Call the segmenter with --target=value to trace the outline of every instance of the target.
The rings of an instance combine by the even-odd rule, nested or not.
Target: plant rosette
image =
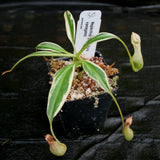
[[[96,81],[92,79],[83,71],[81,75],[82,77],[78,77],[78,72],[76,69],[73,79],[72,86],[64,104],[62,109],[55,118],[53,122],[54,128],[59,135],[70,137],[77,137],[81,135],[85,135],[102,132],[103,130],[104,123],[109,111],[110,105],[112,99],[110,95],[106,91],[102,89]],[[119,72],[117,68],[113,68],[114,64],[111,65],[107,65],[106,62],[101,53],[96,52],[95,56],[88,60],[96,64],[104,70],[108,77],[111,90],[114,93],[117,89],[117,81],[119,78],[118,74]],[[69,64],[72,63],[72,59],[61,58],[55,59],[51,58],[49,59],[45,58],[49,67],[49,74],[51,77],[50,85],[51,84],[57,71]]]
[[[132,31],[131,38],[131,44],[133,45],[134,53],[132,56],[128,48],[122,39],[115,35],[111,33],[106,32],[102,32],[88,39],[84,44],[78,53],[75,47],[75,23],[74,19],[72,15],[69,11],[65,11],[64,15],[66,31],[68,37],[73,47],[73,53],[70,53],[60,46],[54,43],[50,42],[43,42],[39,44],[36,48],[37,51],[26,56],[21,59],[9,70],[2,73],[2,75],[13,70],[19,63],[28,58],[33,57],[39,56],[48,57],[69,57],[73,59],[72,62],[63,67],[57,71],[54,75],[52,84],[49,92],[47,106],[47,114],[50,126],[50,130],[52,135],[48,134],[45,137],[46,141],[48,142],[51,153],[57,156],[63,156],[67,149],[66,145],[60,142],[55,135],[53,131],[52,124],[53,121],[57,115],[62,109],[63,106],[67,99],[72,87],[72,83],[74,83],[74,77],[77,70],[78,79],[82,79],[84,72],[102,88],[106,93],[110,95],[114,101],[120,114],[122,122],[122,132],[127,141],[133,139],[133,131],[130,127],[131,123],[130,124],[127,122],[125,125],[122,112],[120,107],[112,91],[113,91],[110,83],[109,82],[109,78],[105,71],[98,65],[86,59],[83,55],[83,51],[91,44],[97,42],[106,41],[111,39],[115,39],[119,41],[123,45],[126,50],[128,54],[129,58],[133,71],[137,72],[143,68],[143,59],[141,51],[141,40],[139,35],[133,32]],[[68,120],[72,123],[71,119]],[[69,112],[73,112],[70,109]],[[131,119],[127,121],[132,121]],[[76,117],[76,112],[75,115]]]

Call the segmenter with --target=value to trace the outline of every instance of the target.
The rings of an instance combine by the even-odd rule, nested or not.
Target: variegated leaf
[[[121,42],[124,47],[126,50],[130,59],[130,62],[132,66],[132,69],[136,72],[142,69],[144,64],[143,63],[143,59],[141,51],[140,38],[141,37],[137,34],[136,33],[132,33],[131,40],[132,44],[134,48],[134,54],[132,57],[127,46],[122,39],[115,35],[110,33],[104,32],[101,33],[97,34],[97,35],[92,37],[85,43],[81,49],[78,54],[80,55],[89,45],[95,42],[99,42],[111,39],[116,39],[120,42]]]
[[[103,70],[104,69],[102,69],[97,65],[89,61],[86,61],[86,60],[82,62],[83,67],[85,71],[89,76],[90,77],[96,81],[103,89],[109,93],[111,92],[110,89],[107,75],[106,74]]]
[[[40,43],[38,46],[37,44],[37,48],[36,46],[37,50],[43,50],[55,52],[64,53],[69,53],[67,51],[57,44],[50,42],[44,42]]]
[[[79,52],[80,55],[90,44],[91,44],[95,42],[99,42],[111,39],[116,38],[116,39],[119,38],[115,35],[110,33],[104,32],[102,32],[92,37],[86,42],[85,43]]]
[[[49,94],[48,98],[47,113],[48,118],[51,123],[53,119],[58,113],[61,109],[68,95],[72,84],[74,73],[75,67],[75,65],[76,64],[72,63],[65,67],[64,67],[58,71],[55,75]]]
[[[75,37],[75,22],[73,17],[71,13],[69,12],[71,11],[65,11],[64,15],[65,23],[65,24],[67,35],[72,44],[73,45],[74,45]]]
[[[123,129],[124,127],[124,121],[122,112],[120,107],[113,93],[111,92],[107,76],[106,74],[100,67],[93,63],[89,61],[83,61],[83,67],[87,74],[99,84],[104,90],[108,92],[113,99],[117,107],[121,117],[122,121]]]
[[[11,69],[4,72],[1,74],[4,75],[6,73],[10,72],[21,62],[26,59],[31,57],[42,56],[49,56],[53,57],[51,56],[56,57],[75,57],[75,55],[73,54],[63,54],[55,52],[47,51],[37,51],[39,52],[35,52],[28,55],[19,60]]]

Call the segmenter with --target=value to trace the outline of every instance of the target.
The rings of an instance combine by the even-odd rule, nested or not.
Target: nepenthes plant
[[[60,142],[56,137],[53,131],[52,124],[53,120],[62,108],[70,91],[72,85],[75,69],[81,68],[81,72],[86,72],[87,75],[98,83],[102,89],[106,91],[113,99],[119,111],[122,122],[122,131],[125,137],[128,141],[132,139],[134,135],[133,130],[129,127],[132,123],[132,117],[126,118],[126,122],[124,123],[123,115],[119,105],[115,97],[110,88],[110,84],[109,84],[107,76],[103,69],[94,63],[88,60],[83,58],[83,52],[87,47],[93,43],[98,42],[114,39],[118,40],[125,48],[129,58],[133,71],[137,72],[143,68],[143,59],[141,51],[141,40],[139,35],[133,32],[132,31],[131,38],[131,42],[133,46],[134,50],[134,54],[132,56],[128,48],[122,39],[115,35],[111,33],[106,32],[102,32],[92,37],[87,40],[79,51],[76,50],[75,43],[75,21],[72,15],[69,11],[65,11],[64,15],[66,31],[68,37],[73,47],[73,53],[67,51],[63,48],[57,44],[50,42],[43,42],[36,46],[36,52],[30,54],[26,56],[21,59],[9,70],[2,73],[2,75],[13,70],[19,63],[28,58],[33,57],[41,56],[48,57],[69,57],[73,59],[72,63],[71,63],[57,71],[54,77],[48,96],[47,110],[47,114],[49,121],[50,128],[51,134],[46,134],[45,138],[49,145],[51,151],[54,155],[59,156],[64,155],[67,149],[66,145]],[[82,78],[80,75],[78,78]]]

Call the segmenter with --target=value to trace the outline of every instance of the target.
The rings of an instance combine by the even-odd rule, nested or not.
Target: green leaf
[[[39,52],[35,52],[28,55],[19,60],[11,69],[4,72],[1,74],[3,75],[7,73],[12,71],[19,63],[26,59],[31,57],[44,56],[49,56],[53,57],[51,56],[56,57],[75,57],[75,55],[73,54],[63,54],[55,52],[45,51],[37,51]]]
[[[72,15],[69,11],[65,11],[64,15],[65,23],[65,24],[67,35],[73,46],[74,46],[75,36],[75,23],[74,19]]]
[[[122,112],[118,103],[112,92],[111,92],[108,80],[108,78],[105,72],[97,65],[89,61],[83,61],[82,64],[84,69],[86,73],[100,85],[104,90],[108,92],[113,99],[119,111],[122,121],[123,129],[124,127],[124,121]]]
[[[102,69],[97,65],[89,61],[86,61],[86,60],[82,62],[83,67],[86,73],[93,79],[106,91],[110,94],[111,93],[109,85],[108,78],[106,74],[103,70],[104,69]]]
[[[110,33],[105,32],[101,32],[103,33],[100,33],[90,38],[83,46],[79,52],[80,55],[90,44],[91,44],[95,42],[99,42],[111,39],[116,38],[116,39],[119,38],[115,35]]]
[[[55,52],[65,53],[69,53],[67,51],[60,46],[54,43],[50,42],[44,42],[40,43],[38,46],[37,44],[37,48],[36,46],[37,50],[43,50]]]
[[[144,64],[143,63],[143,57],[141,52],[140,37],[139,35],[133,32],[131,36],[131,42],[134,48],[134,54],[132,57],[129,50],[127,46],[122,39],[115,35],[110,33],[104,32],[98,34],[97,35],[92,37],[85,43],[81,49],[78,54],[80,55],[89,45],[95,42],[99,42],[111,39],[116,39],[120,42],[121,42],[124,47],[126,50],[130,59],[130,62],[132,66],[133,71],[137,72],[142,69]]]
[[[48,97],[47,114],[48,118],[50,122],[51,123],[53,119],[58,113],[61,109],[68,95],[72,84],[74,73],[75,68],[75,64],[73,63],[72,63],[65,67],[64,67],[58,71],[55,75],[50,91]]]

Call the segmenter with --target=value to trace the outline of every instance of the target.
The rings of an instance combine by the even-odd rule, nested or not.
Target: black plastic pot
[[[91,134],[98,132],[101,132],[103,129],[104,123],[108,114],[112,98],[111,97],[108,93],[103,93],[105,94],[101,94],[98,96],[99,100],[98,107],[94,107],[95,100],[92,96],[92,98],[86,98],[82,100],[79,100],[69,101],[65,103],[61,111],[53,121],[53,127],[55,131],[55,132],[59,132],[58,135],[74,136],[78,136],[82,135]],[[96,51],[96,56],[101,57],[102,57],[105,63],[106,63],[101,53],[97,52]]]

